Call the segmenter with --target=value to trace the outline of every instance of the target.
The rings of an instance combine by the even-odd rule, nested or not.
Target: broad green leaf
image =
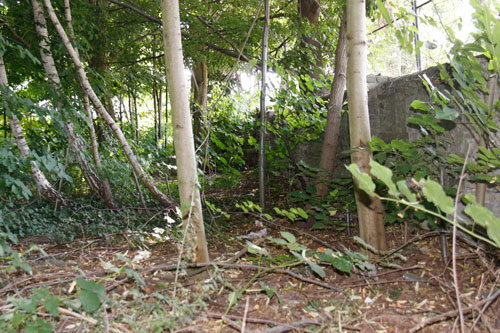
[[[352,269],[352,262],[345,256],[338,258],[333,258],[333,260],[331,262],[333,266],[334,267],[340,271],[346,273],[350,274]]]
[[[447,196],[440,184],[432,180],[429,179],[424,182],[423,189],[423,193],[426,198],[442,211],[447,214],[452,214],[455,209],[453,199]]]
[[[79,295],[79,299],[83,307],[85,312],[91,313],[97,310],[100,306],[100,300],[98,294],[94,292],[87,290],[82,290],[80,294]]]
[[[475,222],[484,227],[486,227],[487,223],[490,221],[494,220],[496,218],[493,213],[488,209],[475,202],[475,199],[473,204],[468,204],[465,208],[464,212],[471,217],[474,221]]]
[[[399,190],[406,198],[409,202],[416,202],[417,200],[417,198],[415,194],[409,190],[405,180],[401,180],[397,182],[397,186]]]
[[[323,279],[325,276],[326,275],[324,270],[317,264],[309,261],[307,261],[307,262],[309,266],[317,275]]]
[[[375,160],[370,161],[371,173],[373,175],[381,181],[387,186],[389,190],[389,194],[395,197],[399,197],[399,191],[398,191],[396,186],[392,180],[392,171],[388,168],[379,164],[379,163],[378,164]]]
[[[296,207],[297,214],[303,218],[303,219],[307,219],[308,217],[307,211],[306,213],[302,208],[298,207],[297,209]]]
[[[384,19],[387,23],[388,25],[392,25],[392,20],[389,13],[382,0],[376,0],[377,6],[381,13]]]
[[[264,213],[264,218],[265,218],[269,221],[273,220],[272,216],[266,213],[265,215]]]
[[[234,290],[228,295],[229,307],[230,308],[238,302],[238,301],[242,296],[241,292]]]
[[[35,320],[31,321],[29,321],[26,325],[25,333],[50,333],[54,332],[54,329],[51,323],[40,318],[36,318]]]
[[[261,289],[266,292],[266,293],[270,300],[274,296],[276,296],[280,305],[281,308],[283,305],[282,300],[275,288],[270,287],[265,284],[264,282],[260,282]]]
[[[350,165],[347,168],[358,182],[360,188],[364,191],[370,196],[375,196],[375,185],[369,174],[363,173],[361,173],[358,166],[354,163]]]
[[[282,231],[284,232],[280,232],[281,236],[285,239],[290,243],[296,243],[296,237],[292,234],[289,232],[288,232]]]
[[[56,296],[50,295],[48,296],[47,296],[44,302],[44,308],[53,316],[57,316],[57,315],[59,312],[59,300]]]
[[[490,239],[496,243],[499,248],[500,246],[500,219],[495,216],[492,211],[484,207],[477,203],[468,204],[465,209],[465,213],[471,217],[474,221],[487,229],[487,233]]]
[[[248,252],[249,252],[253,254],[257,254],[261,255],[270,256],[268,251],[264,248],[258,246],[254,244],[249,241],[246,242],[248,248]]]
[[[417,110],[428,111],[430,108],[428,104],[427,103],[420,100],[415,100],[409,105],[413,108]]]
[[[445,106],[442,110],[438,109],[436,109],[436,117],[437,119],[450,120],[455,120],[459,115],[458,111],[454,110],[456,109],[450,108]]]

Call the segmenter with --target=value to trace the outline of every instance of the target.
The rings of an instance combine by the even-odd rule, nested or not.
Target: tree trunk
[[[367,143],[371,138],[368,107],[368,98],[366,82],[366,65],[367,61],[366,50],[366,13],[364,0],[347,0],[347,41],[348,45],[347,80],[347,89],[349,104],[349,123],[351,148],[353,152],[351,156],[352,162],[357,164],[361,172],[369,173],[370,169],[369,162],[373,158]],[[384,228],[383,207],[381,202],[378,198],[370,197],[360,189],[357,180],[353,178],[358,216],[360,235],[364,241],[379,250],[385,250],[387,247]]]
[[[76,157],[76,159],[84,177],[91,190],[104,200],[108,207],[115,208],[109,184],[102,181],[99,176],[90,165],[85,156],[85,145],[83,139],[75,133],[73,125],[69,119],[65,123],[65,128],[68,135],[68,142]],[[42,63],[50,85],[55,94],[59,95],[56,107],[55,109],[62,113],[62,105],[60,93],[62,89],[60,78],[49,46],[47,42],[49,39],[43,7],[37,0],[32,0],[35,21],[37,33],[41,36],[39,44]],[[72,15],[69,12],[69,0],[65,0],[66,18],[70,20]],[[100,170],[100,162],[97,154],[94,150],[94,159],[97,155],[96,165]],[[87,110],[88,101],[88,97],[84,95],[84,100]],[[70,23],[69,29],[74,38],[73,30]],[[95,140],[95,134],[90,136]]]
[[[194,135],[196,139],[200,139],[202,132],[202,120],[206,112],[207,107],[208,95],[208,72],[206,62],[195,62],[193,69],[193,80],[192,82],[195,102],[193,116],[194,119],[193,124],[194,128],[193,129]]]
[[[262,42],[262,70],[261,85],[260,108],[260,118],[261,122],[260,135],[259,160],[259,191],[260,205],[263,211],[265,208],[265,168],[264,170],[265,162],[265,149],[266,127],[266,96],[267,74],[268,41],[269,29],[269,0],[265,0],[265,18]]]
[[[190,113],[187,82],[184,77],[184,68],[181,37],[179,5],[177,0],[161,0],[162,9],[163,31],[168,82],[176,82],[170,88],[174,134],[174,140],[181,206],[183,223],[186,228],[186,243],[187,257],[195,262],[209,262],[209,254],[205,234],[197,173],[197,169],[194,146],[194,140]]]
[[[166,207],[171,209],[176,205],[167,198],[165,194],[158,190],[146,173],[143,170],[121,130],[114,120],[106,110],[100,100],[91,86],[89,82],[82,64],[78,56],[68,38],[55,13],[50,0],[44,0],[44,3],[48,10],[48,14],[61,38],[73,61],[74,62],[82,84],[88,95],[99,113],[104,119],[114,133],[121,145],[125,155],[138,177],[157,200],[161,202]]]
[[[345,10],[344,12],[339,30],[339,35],[335,55],[335,68],[334,81],[330,93],[330,99],[328,105],[327,121],[320,162],[320,168],[325,173],[320,176],[319,182],[316,186],[318,197],[324,197],[328,192],[328,187],[325,183],[331,180],[334,169],[339,138],[344,92],[346,84],[347,52],[346,23]]]
[[[56,206],[59,204],[63,206],[68,206],[71,204],[70,200],[63,196],[60,192],[55,189],[38,167],[35,161],[31,161],[30,164],[32,176],[36,184],[38,192]],[[9,122],[12,134],[16,142],[21,155],[26,158],[30,158],[30,150],[24,135],[19,121],[16,115],[12,111],[9,118]],[[4,61],[2,56],[0,56],[0,84],[6,88],[8,87],[8,81]],[[3,97],[5,109],[6,111],[8,107],[6,96]]]

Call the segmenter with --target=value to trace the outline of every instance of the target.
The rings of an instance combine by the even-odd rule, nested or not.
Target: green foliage
[[[433,204],[438,210],[448,214],[452,214],[456,208],[451,198],[447,196],[441,185],[429,179],[423,179],[412,189],[418,188],[422,189],[421,193],[417,192],[420,198],[418,202],[410,202],[406,200],[408,193],[405,195],[397,191],[391,194],[392,198],[381,196],[373,192],[367,194],[377,196],[382,200],[395,202],[425,213],[427,215],[436,217],[451,224],[455,224],[452,220],[432,210],[426,208],[425,202]],[[469,234],[490,244],[500,247],[500,219],[495,217],[491,211],[484,207],[479,206],[475,202],[475,198],[469,198],[465,211],[476,223],[484,227],[487,231],[488,235],[491,241],[457,223],[457,227]],[[371,169],[371,174],[384,183],[387,187],[395,187],[392,178],[388,178],[384,176],[381,179],[379,176],[388,174],[390,170],[374,161],[370,161]],[[351,164],[348,168],[351,172],[359,181],[363,181],[367,183],[366,188],[374,188],[375,184],[368,174],[353,172],[350,170],[356,170],[356,164]],[[378,169],[379,171],[374,173],[373,169]]]

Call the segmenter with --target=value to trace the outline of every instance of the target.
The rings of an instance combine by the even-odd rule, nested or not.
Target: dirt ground
[[[242,332],[414,332],[446,332],[461,331],[451,259],[451,234],[447,235],[449,258],[443,263],[439,232],[411,230],[407,242],[403,241],[404,228],[400,225],[387,226],[387,236],[390,249],[399,249],[396,256],[378,260],[376,271],[364,272],[357,267],[351,274],[341,273],[330,265],[322,265],[326,275],[322,280],[305,264],[262,273],[263,267],[275,267],[290,258],[290,253],[266,238],[251,240],[270,252],[270,258],[261,258],[246,251],[245,241],[232,237],[259,231],[253,214],[230,213],[231,219],[217,232],[211,231],[209,248],[212,262],[225,262],[225,266],[210,266],[205,272],[194,275],[193,272],[204,268],[180,266],[181,272],[175,284],[179,245],[172,240],[147,246],[136,241],[132,235],[111,235],[106,238],[82,239],[71,243],[57,244],[35,237],[23,240],[17,248],[20,252],[33,242],[43,248],[48,255],[33,254],[26,258],[35,273],[31,276],[19,270],[3,277],[0,292],[0,309],[8,309],[8,296],[28,296],[35,288],[46,287],[61,298],[71,298],[75,291],[74,281],[80,277],[101,282],[106,288],[106,293],[112,303],[105,310],[93,315],[72,311],[60,313],[55,325],[56,332],[137,332]],[[456,252],[457,272],[462,310],[467,332],[500,332],[500,301],[498,297],[500,285],[500,269],[498,252],[487,253],[459,239]],[[280,238],[280,232],[287,231],[295,235],[297,242],[320,252],[327,248],[342,250],[344,246],[352,251],[359,251],[359,246],[352,240],[357,230],[355,222],[351,229],[354,235],[332,230],[311,230],[304,224],[278,220],[273,223],[264,223],[268,236]],[[124,261],[117,254],[132,260],[145,247],[150,253],[149,257],[131,262],[127,266],[139,274],[145,282],[139,286],[138,278],[123,271],[111,273],[103,263],[107,262],[120,268]],[[228,313],[230,293],[245,290]],[[178,300],[176,304],[177,316],[172,316],[172,301],[174,289]],[[97,326],[92,323],[91,318],[97,319]]]

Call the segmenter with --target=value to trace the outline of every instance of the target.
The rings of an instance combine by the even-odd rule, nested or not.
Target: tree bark
[[[206,62],[195,62],[193,69],[193,83],[192,81],[195,102],[193,116],[194,119],[193,124],[193,130],[195,138],[200,139],[202,132],[202,119],[206,112],[207,107],[208,95],[208,72]]]
[[[69,199],[63,196],[60,192],[55,189],[38,167],[35,161],[31,161],[30,164],[32,176],[35,182],[38,192],[56,206],[59,204],[63,206],[69,206],[71,203]],[[9,118],[9,122],[12,134],[16,142],[21,155],[26,158],[30,158],[30,150],[24,135],[19,121],[16,115],[12,111]],[[6,88],[8,87],[8,81],[4,61],[2,56],[0,56],[0,84]],[[5,94],[3,97],[5,109],[7,110],[8,106]]]
[[[260,118],[261,122],[260,133],[259,162],[259,191],[260,205],[263,211],[265,208],[265,158],[265,148],[267,119],[266,114],[266,96],[267,74],[268,41],[269,29],[269,0],[265,0],[265,18],[262,42],[262,71],[261,84],[260,107]]]
[[[65,127],[68,137],[68,142],[75,155],[83,176],[92,191],[105,201],[106,205],[110,208],[116,207],[113,201],[109,183],[104,183],[90,165],[85,156],[85,145],[83,139],[75,133],[73,125],[69,119],[65,123]],[[62,113],[62,105],[60,93],[62,89],[60,78],[49,46],[47,42],[49,38],[46,23],[44,10],[42,4],[36,0],[32,0],[36,30],[40,37],[39,47],[43,66],[50,85],[55,94],[59,96],[56,105],[56,110]],[[69,12],[69,0],[65,0],[66,18],[72,19]],[[100,162],[98,158],[98,154],[94,149],[94,160],[97,155],[96,165],[100,170]],[[84,95],[84,100],[87,110],[88,100]],[[73,31],[71,24],[69,31]],[[95,139],[95,135],[92,137]]]
[[[178,0],[162,0],[161,4],[162,8],[163,32],[168,82],[175,82],[169,89],[172,106],[172,114],[174,133],[174,143],[179,185],[179,189],[183,223],[186,228],[186,256],[194,262],[209,262],[209,254],[205,234],[198,180],[191,119],[187,83],[184,77],[184,68],[181,36],[179,6]]]
[[[366,12],[364,0],[347,0],[347,41],[348,45],[347,80],[347,91],[349,103],[349,123],[351,148],[353,152],[351,156],[352,162],[357,164],[361,172],[369,173],[370,169],[369,162],[373,159],[367,143],[371,138],[368,105],[368,98],[366,82],[366,65],[367,61],[366,38]],[[380,199],[368,196],[364,191],[360,189],[357,180],[353,177],[358,216],[360,235],[364,241],[380,251],[387,248],[384,226],[383,207]]]
[[[337,154],[337,150],[339,138],[344,92],[346,85],[347,51],[347,38],[345,10],[344,12],[339,30],[339,35],[335,55],[335,68],[334,79],[330,94],[330,99],[327,108],[328,108],[327,121],[320,162],[320,168],[325,173],[320,176],[319,182],[316,186],[318,197],[324,197],[328,192],[328,186],[324,183],[331,180],[335,165],[335,161]]]
[[[167,198],[165,194],[159,191],[147,174],[143,170],[121,130],[109,113],[107,112],[102,103],[89,83],[87,76],[79,57],[68,38],[56,15],[51,3],[50,0],[44,0],[44,3],[48,11],[49,16],[63,42],[75,65],[82,84],[87,94],[99,113],[104,119],[114,133],[121,145],[125,155],[138,177],[155,198],[163,204],[167,208],[172,209],[176,205]]]

